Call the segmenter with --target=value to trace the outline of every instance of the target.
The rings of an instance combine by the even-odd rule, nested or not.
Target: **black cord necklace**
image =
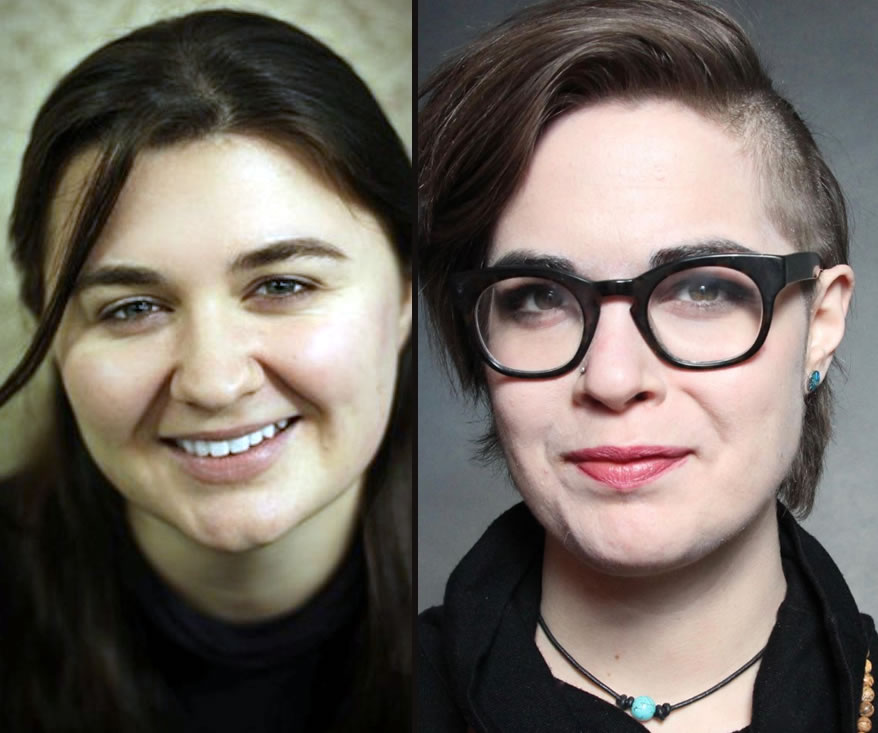
[[[681,702],[674,704],[664,703],[657,705],[651,697],[645,695],[633,697],[617,693],[607,685],[600,681],[573,658],[571,654],[565,649],[551,632],[541,614],[538,614],[538,624],[555,649],[581,674],[614,698],[617,706],[623,710],[629,711],[634,718],[640,721],[647,721],[655,717],[662,721],[673,711],[701,700],[727,685],[741,675],[756,663],[764,655],[765,647],[744,665],[717,684],[705,691]]]

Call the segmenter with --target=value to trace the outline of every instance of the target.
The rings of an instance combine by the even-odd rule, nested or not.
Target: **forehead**
[[[140,153],[105,228],[89,258],[89,263],[107,260],[132,260],[149,264],[204,266],[207,258],[225,262],[243,247],[297,237],[321,239],[343,247],[350,258],[373,252],[376,244],[392,256],[392,247],[376,217],[362,208],[344,199],[301,158],[285,148],[260,139],[237,135],[223,135]],[[66,171],[52,205],[50,228],[55,260],[59,241],[64,241],[83,190],[91,175],[98,154],[90,150],[74,159]],[[187,253],[192,262],[183,262]]]
[[[549,127],[539,144],[522,184],[499,218],[489,256],[489,263],[511,250],[523,249],[566,256],[591,276],[619,277],[637,274],[655,251],[702,241],[729,240],[756,251],[773,252],[793,251],[769,222],[762,199],[760,182],[755,166],[740,141],[717,124],[678,102],[652,100],[633,103],[609,102],[587,107],[565,115]]]

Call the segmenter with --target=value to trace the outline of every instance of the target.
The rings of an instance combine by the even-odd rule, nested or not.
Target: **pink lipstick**
[[[620,491],[629,491],[647,484],[683,464],[692,450],[673,446],[602,446],[571,452],[564,455],[565,460],[575,464],[580,471],[597,481]]]

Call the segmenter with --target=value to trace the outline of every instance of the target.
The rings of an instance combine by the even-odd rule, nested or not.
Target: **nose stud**
[[[581,366],[579,370],[579,374],[582,375],[585,373],[585,365]]]

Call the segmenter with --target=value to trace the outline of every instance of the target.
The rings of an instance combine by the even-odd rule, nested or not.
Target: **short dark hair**
[[[218,134],[250,135],[283,146],[327,180],[344,199],[365,207],[382,224],[404,273],[411,273],[413,201],[411,164],[407,152],[367,87],[343,59],[310,35],[280,20],[253,13],[218,10],[197,12],[147,25],[94,51],[62,79],[39,110],[23,160],[10,226],[14,260],[21,273],[21,298],[37,318],[37,330],[24,357],[0,389],[0,406],[27,382],[46,355],[84,262],[101,234],[139,153]],[[9,594],[20,606],[18,634],[4,638],[0,715],[8,730],[107,730],[148,731],[163,729],[152,717],[159,714],[147,665],[139,664],[122,609],[120,570],[110,547],[113,523],[123,522],[118,492],[108,485],[84,447],[62,387],[55,385],[55,428],[37,462],[25,466],[1,498],[13,500],[16,522],[24,527],[22,543],[14,555],[21,587]],[[367,474],[361,536],[367,567],[367,607],[358,632],[354,693],[336,722],[342,730],[407,730],[410,722],[412,589],[411,568],[412,440],[414,389],[409,342],[401,351],[393,409],[386,434]],[[64,255],[60,273],[45,293],[50,210],[58,185],[74,157],[95,150],[98,159],[76,208],[72,230],[57,246]]]
[[[525,9],[465,47],[431,74],[420,93],[424,102],[418,119],[419,274],[430,321],[462,388],[477,399],[486,397],[483,367],[451,302],[450,274],[483,266],[497,220],[522,181],[540,137],[552,121],[572,110],[607,100],[668,99],[678,101],[719,124],[742,141],[757,167],[767,214],[780,233],[798,249],[818,251],[824,268],[848,262],[848,221],[844,197],[805,123],[790,103],[776,91],[743,29],[729,15],[698,0],[556,0]],[[831,389],[828,379],[807,398],[799,450],[777,494],[792,511],[803,517],[812,507],[831,427]],[[496,453],[496,430],[492,427],[483,442],[488,454]]]

